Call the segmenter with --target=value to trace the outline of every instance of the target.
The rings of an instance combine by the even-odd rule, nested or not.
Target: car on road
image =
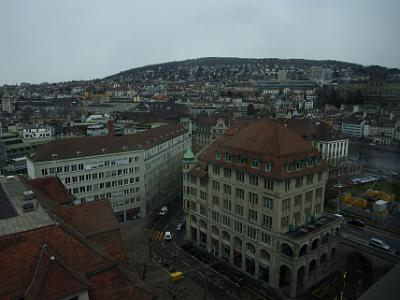
[[[184,224],[181,223],[177,224],[176,229],[176,231],[181,231],[183,229],[183,225]]]
[[[172,232],[166,231],[164,237],[164,238],[166,241],[170,241],[172,238],[172,234],[170,233]]]
[[[352,219],[348,221],[347,220],[347,224],[357,227],[364,228],[365,226],[365,222],[359,219]]]
[[[159,214],[161,216],[162,216],[166,215],[168,211],[168,207],[166,206],[165,206],[161,208]]]
[[[370,246],[378,248],[382,250],[389,251],[390,251],[390,247],[383,241],[376,238],[371,238],[369,242],[369,244]]]

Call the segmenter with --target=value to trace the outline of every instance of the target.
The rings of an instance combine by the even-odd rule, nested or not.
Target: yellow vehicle
[[[170,273],[171,280],[172,282],[176,282],[182,280],[184,278],[184,274],[181,272],[173,272],[175,273]]]

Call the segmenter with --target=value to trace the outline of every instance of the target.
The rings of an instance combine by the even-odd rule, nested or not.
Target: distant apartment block
[[[362,138],[363,136],[364,126],[364,122],[342,122],[341,127],[341,132],[345,135],[349,137],[358,138]]]
[[[170,124],[155,128],[133,135],[85,137],[63,139],[54,141],[30,154],[27,160],[28,176],[33,179],[52,175],[58,176],[70,193],[74,194],[81,203],[93,201],[105,198],[109,198],[119,222],[131,220],[137,217],[146,215],[146,211],[156,208],[164,202],[177,196],[181,191],[181,157],[191,142],[190,136],[181,125]]]
[[[52,127],[46,126],[41,126],[43,127],[37,126],[32,126],[24,128],[23,127],[22,134],[23,138],[26,139],[33,139],[50,138],[54,136],[54,130]]]

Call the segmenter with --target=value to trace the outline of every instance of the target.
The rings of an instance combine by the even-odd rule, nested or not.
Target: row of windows
[[[51,175],[67,173],[72,172],[82,171],[86,168],[85,167],[83,163],[79,163],[81,164],[77,164],[61,166],[46,168],[41,169],[41,172],[42,176],[46,176]],[[118,160],[105,160],[107,161],[98,162],[94,164],[89,164],[86,166],[92,166],[96,165],[95,168],[103,167],[107,167],[114,166],[118,165]],[[127,160],[128,163],[138,162],[139,161],[139,157],[135,156],[137,157],[129,157]]]
[[[242,155],[237,156],[236,154],[226,152],[224,156],[224,161],[227,162],[233,162],[235,161],[243,165],[247,163],[248,159],[246,156]],[[254,158],[250,160],[250,164],[252,168],[260,168],[262,163],[260,158]],[[271,172],[272,168],[272,163],[271,161],[267,161],[262,164],[264,164],[264,168],[266,172]],[[222,159],[222,155],[220,152],[216,152],[216,160],[220,161]]]
[[[303,199],[303,194],[299,194],[294,196],[294,207],[300,206],[301,208]],[[282,210],[284,211],[289,209],[291,205],[291,198],[287,198],[282,201]],[[317,200],[321,200],[323,195],[323,188],[321,187],[322,188],[317,188],[315,191],[315,199]],[[313,197],[313,191],[311,190],[312,191],[307,191],[305,194],[305,203],[309,203],[312,201]]]
[[[299,188],[303,187],[304,183],[304,179],[305,177],[306,184],[309,185],[314,183],[314,174],[308,174],[307,176],[303,177],[298,177],[294,179],[295,183],[295,188]],[[285,191],[290,191],[291,189],[291,181],[292,183],[293,179],[286,179],[285,182]],[[317,176],[317,179],[319,183],[322,180],[323,176],[323,172],[319,172]]]
[[[68,193],[72,194],[77,195],[84,193],[89,193],[93,191],[92,185],[87,185],[89,186],[85,186],[75,187],[71,189],[67,189]],[[136,188],[125,189],[123,193],[123,194],[127,195],[141,192],[139,187],[134,187]],[[104,194],[95,195],[94,198],[96,200],[103,198],[112,198],[113,193],[109,192]],[[122,191],[121,194],[122,196]]]
[[[126,175],[137,173],[140,169],[137,167],[133,168],[133,167],[128,169],[128,168],[110,171],[101,172],[82,175],[69,177],[65,177],[64,179],[64,183],[66,184],[75,183],[94,180],[111,177],[121,176]],[[135,182],[139,182],[139,177],[137,177]]]
[[[274,182],[272,179],[264,178],[263,183],[264,188],[273,191],[274,189]],[[256,175],[251,175],[250,173],[249,178],[249,182],[250,184],[258,187],[259,185],[259,177]],[[237,171],[236,172],[236,180],[242,182],[244,182],[245,178],[245,174],[243,172]],[[229,178],[231,178],[232,173],[233,172],[229,169],[224,168],[224,177]],[[215,165],[212,166],[213,170],[213,174],[220,175],[220,167]],[[215,190],[219,190],[220,188],[219,183],[214,183],[217,181],[213,181],[213,188]],[[192,183],[196,183],[196,179],[191,179]]]

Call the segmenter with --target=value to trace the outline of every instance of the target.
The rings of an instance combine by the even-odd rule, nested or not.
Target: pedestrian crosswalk
[[[165,235],[163,231],[153,231],[151,235],[151,239],[156,240],[162,240],[166,239],[164,237]]]

